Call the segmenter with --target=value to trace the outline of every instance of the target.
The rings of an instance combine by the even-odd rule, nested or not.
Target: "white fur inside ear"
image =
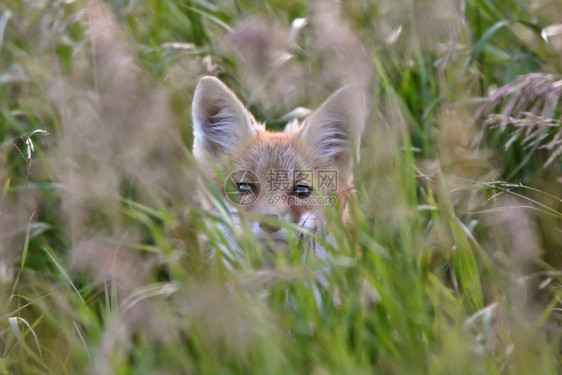
[[[200,80],[195,90],[192,108],[192,113],[194,132],[193,154],[197,160],[203,159],[209,156],[216,158],[235,151],[256,134],[253,117],[231,90],[219,80],[213,77],[205,77]]]
[[[300,137],[305,143],[311,145],[317,155],[323,158],[329,163],[337,167],[350,168],[353,159],[350,147],[355,147],[357,158],[360,137],[364,128],[365,118],[365,101],[362,93],[352,86],[346,86],[333,94],[314,112],[307,119],[303,125]]]

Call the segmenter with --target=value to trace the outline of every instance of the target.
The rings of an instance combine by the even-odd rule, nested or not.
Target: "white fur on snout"
[[[310,254],[322,258],[327,257],[328,253],[313,237],[320,235],[324,232],[322,223],[318,216],[312,212],[307,212],[302,215],[298,222],[294,224],[301,228],[305,229],[306,234],[298,230],[293,231],[289,231],[285,228],[280,228],[278,231],[271,233],[262,229],[260,226],[261,221],[253,220],[247,221],[247,225],[259,243],[266,247],[274,241],[278,249],[285,250],[288,243],[288,236],[295,236],[303,241],[303,258]],[[232,243],[228,246],[221,246],[221,250],[230,256],[235,256],[235,253],[240,253],[241,249],[234,238],[240,231],[243,227],[239,213],[239,208],[227,203],[229,214],[230,225],[218,225],[219,229],[227,239],[233,239]],[[288,213],[281,215],[280,219],[283,220],[291,221]]]
[[[316,229],[317,223],[317,216],[313,213],[305,213],[300,219],[298,224],[299,226],[310,230],[313,231]]]

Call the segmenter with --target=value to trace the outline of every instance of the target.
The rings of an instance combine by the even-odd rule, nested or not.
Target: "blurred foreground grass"
[[[558,1],[346,1],[337,6],[322,2],[290,1],[61,1],[3,0],[0,11],[0,373],[185,374],[371,374],[555,374],[560,372],[562,230],[560,93],[562,33],[555,25],[562,8]],[[267,268],[252,238],[239,239],[246,252],[226,270],[220,256],[210,262],[199,248],[197,238],[204,235],[217,249],[223,240],[215,234],[222,219],[200,210],[194,197],[196,168],[192,163],[190,104],[196,81],[205,74],[218,75],[240,95],[258,118],[279,129],[292,109],[319,105],[333,90],[348,82],[362,86],[369,94],[369,119],[356,172],[357,197],[351,221],[345,229],[336,218],[328,225],[339,245],[327,260],[302,261],[297,249],[286,255],[272,255]],[[326,285],[319,285],[313,274],[322,269]]]

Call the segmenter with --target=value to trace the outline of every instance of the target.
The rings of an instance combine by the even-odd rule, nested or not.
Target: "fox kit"
[[[344,87],[333,94],[301,124],[296,121],[290,122],[283,132],[269,132],[263,124],[258,123],[232,91],[217,78],[208,76],[201,79],[195,90],[192,108],[194,135],[193,154],[200,169],[206,174],[206,178],[222,193],[228,209],[236,224],[241,226],[239,218],[241,213],[248,214],[250,228],[259,242],[268,248],[272,243],[282,249],[290,234],[286,226],[278,225],[283,219],[313,232],[321,231],[324,221],[323,207],[327,205],[345,206],[346,200],[353,189],[352,167],[354,155],[358,156],[359,140],[364,127],[365,113],[362,93],[351,87]],[[204,209],[214,210],[208,194],[201,199]],[[320,255],[324,250],[314,245],[313,251]],[[237,233],[227,233],[226,239]]]

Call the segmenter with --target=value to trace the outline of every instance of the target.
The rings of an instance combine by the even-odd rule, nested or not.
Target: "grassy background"
[[[292,1],[61,1],[3,0],[0,11],[0,373],[185,374],[371,374],[497,374],[560,374],[562,227],[559,98],[562,46],[560,32],[541,39],[541,30],[559,21],[562,7],[557,1],[478,0],[376,1],[350,0],[336,6],[321,2]],[[206,237],[216,249],[226,241],[217,235],[217,224],[229,220],[200,210],[195,199],[195,168],[191,156],[190,102],[197,79],[206,74],[217,75],[237,92],[258,118],[279,129],[292,109],[317,106],[334,90],[346,83],[359,84],[368,94],[370,115],[356,172],[357,195],[351,222],[344,228],[333,211],[329,227],[339,244],[326,260],[309,259],[304,265],[295,243],[289,255],[269,255],[268,265],[250,235],[239,238],[244,251],[225,268],[220,251],[211,262],[204,257],[197,238]],[[321,284],[314,275],[325,275]]]

